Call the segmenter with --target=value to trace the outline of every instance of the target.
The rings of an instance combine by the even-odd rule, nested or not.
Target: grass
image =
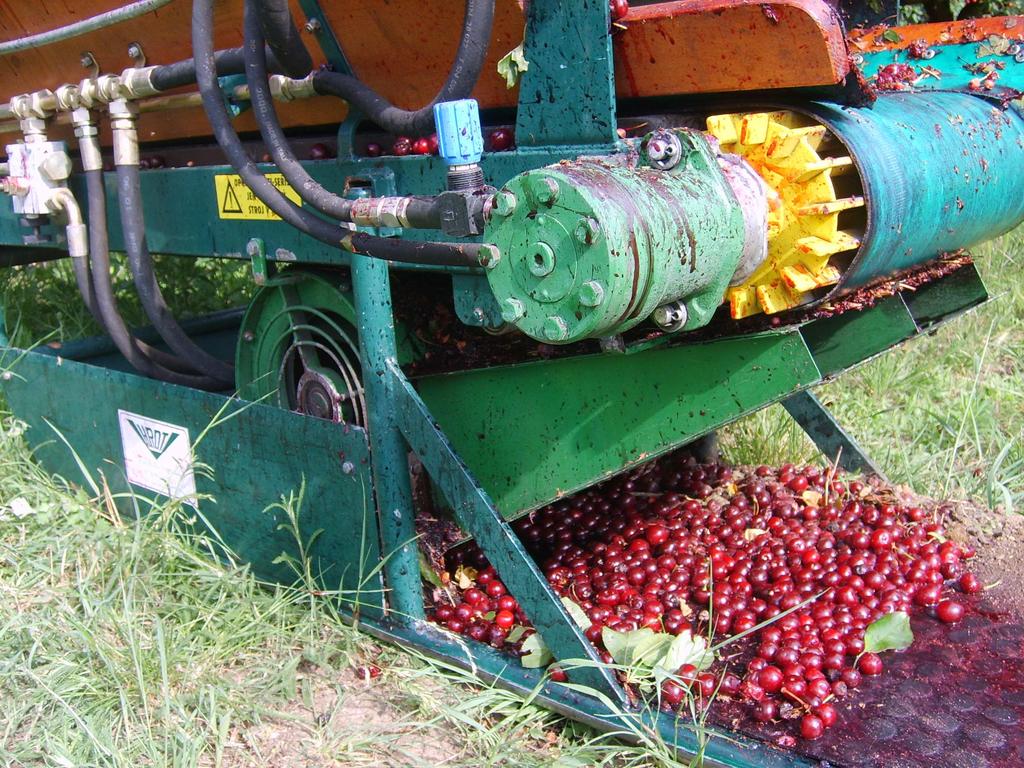
[[[906,484],[918,493],[953,498],[971,498],[1009,512],[1024,511],[1024,281],[1024,230],[978,248],[978,264],[994,301],[930,335],[865,364],[817,390],[817,394],[893,482]],[[777,463],[816,459],[817,451],[780,406],[773,406],[728,428],[723,435],[723,451],[735,463]]]
[[[107,504],[46,474],[33,462],[14,417],[1,413],[0,435],[0,766],[328,766],[393,765],[636,766],[672,764],[671,756],[655,741],[628,748],[445,665],[381,644],[336,619],[328,602],[310,600],[307,591],[260,585],[243,565],[215,563],[205,555],[202,543],[181,533],[175,508],[162,509],[138,523],[124,523]],[[819,394],[893,479],[926,494],[974,498],[1013,512],[1024,508],[1024,282],[1019,255],[1024,239],[1019,233],[980,249],[978,261],[997,300],[930,336],[880,358],[820,389]],[[5,272],[2,287],[9,318],[20,321],[15,341],[37,340],[48,327],[66,339],[90,330],[89,320],[66,299],[74,285],[66,264]],[[779,408],[769,408],[726,429],[722,440],[728,459],[745,464],[817,459],[813,448]],[[215,287],[228,298],[244,293],[245,273],[233,266],[222,283],[221,265],[167,259],[163,268],[176,271],[167,284],[189,286],[171,300],[183,309],[200,308],[205,288]]]

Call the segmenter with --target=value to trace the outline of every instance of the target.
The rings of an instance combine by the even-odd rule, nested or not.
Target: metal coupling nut
[[[88,238],[88,232],[86,224],[70,224],[65,227],[66,236],[69,255],[73,258],[84,258],[89,255]]]
[[[121,85],[127,98],[136,99],[149,97],[161,93],[152,85],[152,75],[156,67],[151,66],[147,67],[136,67],[125,69],[120,76]]]
[[[80,90],[78,85],[72,83],[59,86],[55,93],[57,109],[64,111],[71,111],[80,106],[81,102]]]
[[[313,72],[301,79],[290,78],[282,75],[271,75],[269,84],[272,96],[276,99],[283,101],[290,101],[315,96],[316,92],[313,83]]]
[[[12,98],[9,103],[9,107],[14,116],[22,120],[31,119],[44,119],[52,115],[57,107],[57,99],[54,93],[47,88],[33,93],[19,95]]]
[[[104,102],[112,103],[118,100],[122,100],[127,98],[129,94],[119,75],[102,75],[96,79],[96,91],[99,101]]]

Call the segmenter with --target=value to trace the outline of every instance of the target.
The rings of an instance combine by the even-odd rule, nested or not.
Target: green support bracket
[[[246,250],[251,260],[251,266],[254,283],[259,286],[265,285],[268,278],[268,265],[266,257],[265,244],[261,238],[251,238],[247,244]]]
[[[229,75],[218,78],[218,83],[224,97],[224,101],[227,108],[232,117],[237,117],[248,110],[251,106],[251,102],[245,98],[238,98],[234,95],[237,88],[248,85],[244,75]]]
[[[558,145],[598,145],[611,149],[618,141],[616,115],[615,81],[610,28],[610,9],[607,0],[535,0],[528,4],[525,35],[525,55],[530,65],[521,78],[516,128],[516,142],[519,147],[540,147]]]
[[[809,323],[801,327],[800,331],[811,352],[823,378],[828,378],[868,360],[918,333],[918,326],[900,294],[885,299],[869,309],[847,312]]]
[[[412,491],[408,468],[408,449],[398,427],[390,365],[397,365],[397,351],[388,266],[386,262],[362,256],[352,255],[352,280],[358,322],[360,353],[367,408],[368,428],[380,531],[381,550],[385,558],[384,569],[387,584],[389,609],[396,621],[417,621],[425,617],[422,593]]]
[[[829,461],[837,463],[840,468],[847,472],[856,473],[866,472],[877,475],[884,480],[886,476],[870,459],[851,436],[846,432],[829,411],[811,391],[805,389],[781,401],[782,405]]]
[[[595,354],[417,378],[417,390],[445,434],[502,513],[509,519],[660,455],[744,415],[820,381],[820,375],[799,332],[791,330],[694,344],[660,347],[632,354]]]
[[[299,4],[307,20],[304,28],[306,32],[312,33],[333,71],[345,74],[352,75],[353,71],[334,32],[332,27],[326,18],[323,10],[318,0],[299,0]]]
[[[920,328],[928,330],[986,302],[989,295],[975,264],[971,263],[944,278],[919,287],[916,291],[904,293],[904,297],[909,311]]]
[[[627,705],[625,694],[611,670],[602,665],[595,649],[572,619],[536,564],[454,449],[419,395],[406,378],[394,360],[389,363],[390,390],[394,399],[392,403],[400,430],[450,504],[459,526],[473,537],[543,638],[554,656],[560,660],[578,659],[591,661],[595,666],[581,667],[571,672],[575,681],[601,691],[623,706]]]
[[[488,328],[500,328],[504,323],[500,308],[485,276],[456,274],[452,276],[454,304],[457,316],[461,322],[469,326]]]

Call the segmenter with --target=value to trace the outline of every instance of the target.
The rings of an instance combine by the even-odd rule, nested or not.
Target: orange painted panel
[[[120,23],[111,27],[50,45],[0,57],[0,96],[4,101],[17,94],[79,81],[90,74],[80,64],[81,53],[92,51],[103,73],[118,73],[133,64],[126,51],[132,42],[140,43],[150,64],[168,63],[191,57],[191,0],[174,0],[166,6],[147,15]],[[82,20],[126,4],[117,0],[74,0],[55,7],[53,2],[0,3],[0,39],[8,40],[42,32]],[[140,138],[144,141],[163,141],[208,134],[208,122],[199,108],[143,115],[140,120]],[[323,98],[278,105],[283,122],[287,126],[334,123],[343,119],[347,111],[345,105],[336,99]],[[242,1],[217,3],[216,44],[223,48],[240,46],[242,41]],[[237,121],[241,130],[256,131],[255,121],[248,114]],[[293,14],[304,19],[297,3],[293,2]],[[310,48],[315,57],[320,50],[311,39]],[[70,131],[56,130],[55,135],[71,135]]]
[[[841,81],[850,68],[842,28],[831,7],[821,0],[787,0],[767,4],[745,0],[681,0],[631,9],[615,39],[618,95],[622,96],[655,96],[682,93],[706,93],[833,84]]]
[[[614,32],[619,95],[624,97],[775,88],[833,83],[842,79],[848,67],[841,29],[825,0],[782,0],[769,5],[743,0],[684,0],[634,8]],[[357,75],[401,107],[419,107],[433,98],[447,73],[458,45],[464,4],[455,0],[322,0],[327,19],[336,32]],[[166,63],[190,56],[190,0],[176,0],[147,16],[49,46],[0,57],[0,98],[79,80],[86,74],[79,62],[82,51],[93,51],[104,73],[117,73],[131,64],[126,51],[131,42],[140,42],[150,63]],[[485,107],[515,107],[517,90],[508,90],[496,71],[497,60],[521,41],[525,22],[519,0],[497,0],[495,22],[488,57],[474,95]],[[50,2],[0,4],[0,39],[10,39],[58,27],[119,6],[118,0],[77,0],[55,9]],[[145,115],[141,124],[143,141],[162,141],[209,133],[200,109]],[[320,99],[281,105],[282,118],[287,126],[336,124],[344,115],[344,106],[336,100]],[[241,44],[241,0],[218,4],[216,43],[222,48]],[[250,116],[238,121],[243,130],[255,129]],[[291,0],[296,19],[304,18],[296,2]],[[312,35],[307,44],[318,55]]]
[[[458,46],[463,20],[464,3],[457,0],[380,0],[376,2],[350,2],[324,0],[325,16],[336,34],[355,75],[401,108],[418,108],[429,102],[439,90],[449,70]],[[516,106],[519,90],[508,90],[496,69],[498,60],[523,40],[524,16],[518,0],[496,0],[494,24],[486,61],[473,96],[484,106]]]
[[[1024,15],[1003,17],[990,17],[951,22],[933,23],[903,26],[892,28],[884,26],[852,30],[848,36],[853,50],[866,52],[903,49],[920,40],[929,45],[935,45],[980,42],[992,35],[1001,36],[1016,40],[1024,40]],[[898,33],[900,40],[885,40],[883,35],[890,30]]]

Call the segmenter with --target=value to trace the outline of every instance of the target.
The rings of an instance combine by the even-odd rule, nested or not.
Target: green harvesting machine
[[[298,551],[281,499],[301,495],[297,521],[313,574],[366,631],[476,671],[572,717],[609,729],[633,706],[613,673],[596,663],[572,674],[594,693],[559,685],[484,644],[458,637],[426,620],[420,539],[424,508],[475,540],[558,660],[599,658],[508,524],[524,514],[694,441],[747,414],[779,401],[825,454],[850,471],[878,471],[812,393],[815,386],[986,301],[988,295],[967,249],[1024,221],[1024,18],[996,17],[889,28],[899,4],[833,0],[650,2],[503,0],[361,2],[252,0],[145,0],[131,3],[85,2],[64,19],[38,8],[0,17],[5,147],[0,264],[13,269],[69,258],[83,302],[104,334],[19,350],[4,335],[3,391],[43,466],[74,482],[99,481],[128,509],[169,501],[266,580],[290,583],[295,575],[278,556]],[[250,262],[251,302],[180,322],[164,299],[152,253]],[[742,736],[710,743],[704,756],[722,765],[804,765],[804,758]],[[648,719],[683,750],[697,749],[693,734],[667,715]],[[151,324],[132,329],[119,311],[118,294],[135,293]],[[112,280],[111,251],[125,254],[133,284]]]

